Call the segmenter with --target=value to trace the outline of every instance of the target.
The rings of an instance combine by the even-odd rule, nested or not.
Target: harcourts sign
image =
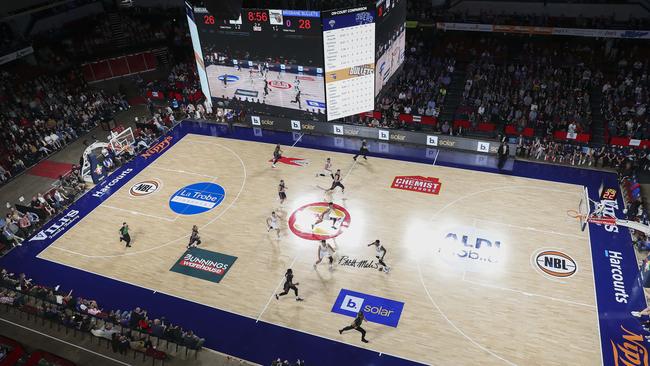
[[[393,327],[397,327],[399,322],[404,305],[404,303],[384,298],[343,289],[341,289],[338,297],[331,311],[340,314],[352,317],[355,317],[359,311],[363,311],[367,321],[385,325]]]
[[[606,250],[604,255],[608,258],[610,265],[611,281],[613,288],[615,300],[618,303],[622,303],[627,304],[629,295],[626,289],[625,282],[623,275],[623,257],[621,252],[614,251],[610,250]]]
[[[100,198],[110,192],[111,188],[127,177],[133,170],[132,168],[127,168],[118,175],[108,182],[104,182],[101,187],[91,194],[93,197]]]

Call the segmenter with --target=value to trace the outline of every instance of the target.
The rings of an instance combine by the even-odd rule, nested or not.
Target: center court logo
[[[339,236],[345,228],[349,227],[351,221],[351,217],[348,211],[343,207],[337,204],[333,204],[333,210],[330,214],[330,218],[337,218],[334,228],[331,220],[325,220],[312,228],[312,226],[317,221],[319,217],[328,207],[328,202],[318,202],[305,205],[299,208],[291,214],[288,221],[288,225],[291,231],[298,237],[309,240],[327,240]]]
[[[644,339],[642,334],[638,334],[630,331],[621,324],[621,340],[614,341],[610,339],[614,358],[614,365],[619,366],[649,366],[648,351],[644,343]]]
[[[352,317],[355,317],[359,311],[363,311],[367,321],[389,326],[393,327],[397,327],[399,322],[404,305],[404,303],[380,297],[352,291],[342,288],[331,311],[340,314]]]
[[[176,213],[184,215],[191,215],[203,213],[211,210],[223,202],[225,195],[225,190],[218,184],[207,182],[197,183],[185,187],[179,190],[171,196],[169,203],[170,209]]]

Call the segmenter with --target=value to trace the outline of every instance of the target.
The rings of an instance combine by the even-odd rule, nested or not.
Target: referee
[[[356,162],[358,156],[362,155],[365,160],[367,160],[367,155],[369,151],[368,149],[368,145],[365,139],[363,139],[362,142],[362,144],[359,151],[353,158]]]
[[[365,338],[366,332],[361,326],[363,321],[365,320],[365,317],[363,311],[359,311],[357,317],[356,317],[351,325],[339,330],[340,335],[341,334],[345,331],[354,329],[360,332],[362,336],[361,340],[365,343],[366,343],[370,342]]]
[[[122,226],[119,230],[120,236],[120,242],[125,241],[126,243],[126,247],[131,247],[130,242],[132,241],[128,232],[129,228],[126,222],[125,223],[124,221]]]

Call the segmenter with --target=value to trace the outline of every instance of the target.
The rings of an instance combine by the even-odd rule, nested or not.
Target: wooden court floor
[[[419,362],[437,365],[595,365],[601,363],[600,347],[588,232],[580,232],[577,223],[567,217],[566,211],[577,207],[583,189],[579,186],[377,158],[354,163],[350,155],[288,146],[283,147],[285,157],[306,159],[309,164],[269,166],[274,145],[195,135],[186,136],[38,256],[46,259],[253,318]],[[300,238],[287,229],[287,216],[305,204],[330,200],[346,208],[351,218],[349,227],[333,241],[339,257],[373,260],[375,251],[365,245],[379,238],[389,251],[385,260],[393,269],[387,274],[375,270],[337,265],[330,271],[324,263],[315,270],[311,267],[317,256],[317,242]],[[337,333],[353,319],[330,311],[342,288],[405,303],[397,328],[374,323],[364,323],[370,343],[362,344],[358,332]],[[192,225],[200,226],[202,248],[238,257],[237,261],[219,284],[169,271],[185,250]],[[171,212],[168,199],[180,188],[196,182],[215,182],[226,189],[225,201],[207,213],[188,216]],[[543,273],[534,265],[534,254],[546,250],[560,250],[575,260],[577,272],[569,278],[555,278]],[[438,195],[393,189],[391,184],[396,176],[421,176],[438,178],[442,185]],[[342,169],[346,191],[327,195],[324,190],[332,180],[327,177],[315,177],[327,156],[332,158],[334,168]],[[292,268],[304,302],[295,302],[291,294],[277,301],[272,296],[280,288],[286,268]],[[154,179],[163,184],[157,193],[137,198],[128,194],[133,183]],[[280,239],[267,230],[265,220],[272,210],[278,210],[283,218]],[[118,242],[117,230],[124,220],[130,224],[133,247],[127,249]],[[286,181],[288,201],[280,208],[276,188],[280,178]],[[476,248],[475,239],[480,237],[493,243]]]

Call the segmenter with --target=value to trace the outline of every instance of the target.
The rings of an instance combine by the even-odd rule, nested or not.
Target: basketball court
[[[211,96],[218,98],[226,98],[231,99],[235,97],[245,100],[256,101],[266,104],[285,108],[307,110],[319,113],[325,113],[324,81],[322,76],[296,74],[269,70],[266,76],[269,86],[269,93],[265,96],[264,89],[264,77],[255,69],[244,68],[238,69],[232,66],[216,65],[208,65],[206,69]],[[301,92],[301,104],[293,103],[297,92],[296,86]],[[225,77],[228,83],[222,82]]]
[[[54,281],[85,290],[105,305],[136,299],[141,306],[169,314],[184,314],[188,324],[216,350],[243,355],[241,348],[261,334],[276,352],[304,353],[305,341],[325,348],[324,365],[354,353],[358,364],[594,365],[604,363],[601,332],[602,312],[596,301],[590,230],[603,228],[592,224],[584,232],[567,211],[577,210],[586,193],[582,185],[511,175],[449,167],[424,160],[413,162],[372,156],[355,162],[347,151],[327,151],[314,142],[328,138],[259,131],[240,139],[224,132],[220,126],[184,122],[144,154],[109,177],[51,225],[5,259],[3,266],[29,265],[37,277],[40,270]],[[327,193],[332,178],[318,176],[328,156],[342,173],[345,192]],[[339,335],[338,330],[350,324],[359,308],[368,314],[366,345],[355,330]],[[286,268],[292,268],[303,302],[296,302],[292,292],[276,301],[274,295],[282,290]],[[337,249],[332,270],[325,260],[314,270],[319,239],[326,239]],[[392,271],[381,272],[371,242],[379,238],[388,251],[385,260]],[[336,225],[326,222],[310,228],[329,201],[335,204]],[[267,229],[266,220],[273,210],[281,217],[280,237]],[[130,226],[132,248],[120,244],[118,230],[124,221]],[[273,170],[269,161],[276,141],[283,142],[283,158]],[[198,248],[186,249],[192,226],[198,225],[202,242]],[[288,199],[281,207],[276,191],[280,178],[286,182]],[[641,307],[637,289],[628,289],[631,304]],[[292,332],[284,339],[273,332]]]

